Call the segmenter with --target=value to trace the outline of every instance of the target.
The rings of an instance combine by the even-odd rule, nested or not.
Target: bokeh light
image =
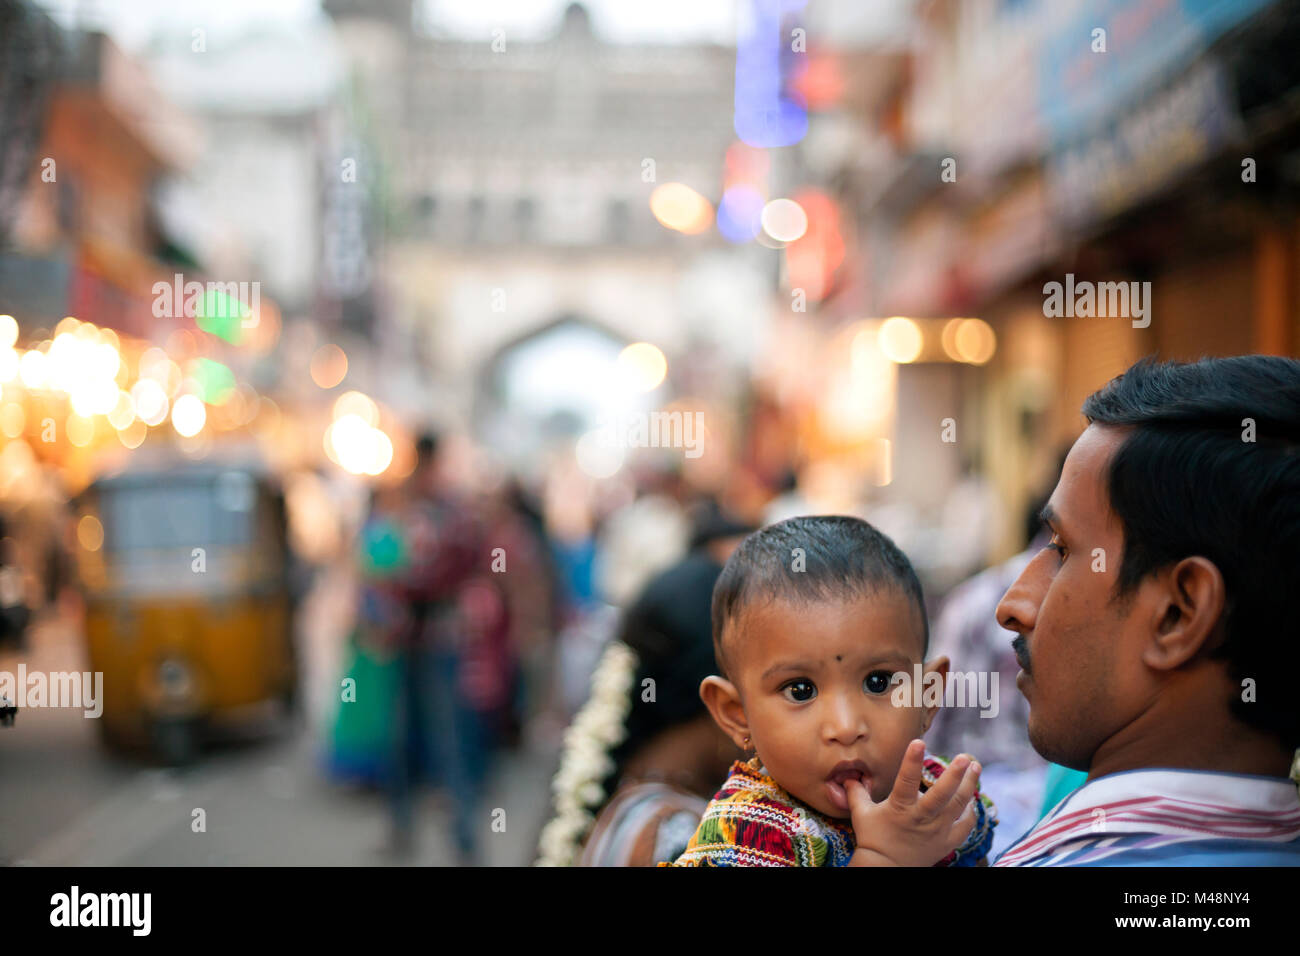
[[[769,201],[764,207],[761,214],[761,222],[764,232],[773,240],[784,243],[794,242],[803,236],[808,227],[808,218],[803,208],[793,200],[786,198],[780,198]]]
[[[752,240],[759,234],[764,203],[763,195],[754,186],[740,184],[728,188],[724,193],[718,207],[717,218],[718,231],[730,242],[741,243]]]
[[[148,433],[148,428],[144,422],[137,418],[124,428],[117,431],[119,441],[128,449],[138,448],[144,441]]]
[[[106,414],[112,410],[117,403],[119,391],[114,381],[101,379],[88,378],[83,379],[73,386],[69,393],[71,405],[77,414],[88,417],[99,414]]]
[[[83,515],[77,523],[76,532],[78,541],[83,548],[92,552],[97,551],[102,547],[104,539],[104,530],[101,522],[94,515]]]
[[[741,140],[754,147],[769,148],[793,145],[803,139],[808,129],[808,116],[804,103],[791,96],[782,62],[787,45],[773,40],[783,34],[781,18],[787,5],[771,2],[750,4],[737,44],[736,55],[733,126]],[[789,6],[803,6],[800,1]]]
[[[770,156],[766,150],[753,147],[743,142],[735,142],[727,149],[724,159],[725,182],[728,187],[735,185],[748,185],[760,188],[765,182],[769,173],[771,164]]]
[[[346,413],[336,420],[326,429],[323,446],[328,458],[353,474],[379,475],[391,464],[393,457],[393,446],[390,438],[382,431],[372,426],[358,414]]]
[[[221,404],[229,400],[236,388],[235,376],[231,369],[221,363],[205,358],[198,358],[190,365],[190,376],[194,381],[197,395],[207,404]]]
[[[246,302],[210,285],[198,302],[195,319],[197,327],[231,344],[238,344],[242,341],[244,325],[251,325],[254,320],[253,311]],[[246,283],[239,283],[241,294],[245,294]],[[227,283],[231,287],[236,283]]]
[[[46,381],[47,367],[47,357],[40,351],[33,349],[24,353],[19,362],[19,374],[23,384],[30,389],[35,389],[44,387]]]
[[[65,430],[68,441],[75,447],[82,448],[88,447],[93,441],[95,432],[94,419],[75,413],[68,416],[65,423]]]
[[[356,391],[349,391],[339,396],[333,406],[332,412],[333,418],[337,420],[350,415],[354,415],[362,419],[364,423],[371,427],[377,426],[379,421],[379,412],[376,403],[363,393]]]
[[[672,182],[659,185],[651,194],[650,207],[653,214],[660,223],[666,227],[687,234],[697,234],[709,228],[713,220],[713,209],[709,201],[695,190],[681,183]]]
[[[172,410],[171,418],[173,427],[180,436],[188,438],[197,435],[203,428],[206,421],[206,411],[202,401],[196,396],[192,394],[184,394],[177,399]]]
[[[325,389],[333,388],[342,382],[348,371],[348,359],[343,349],[334,344],[327,344],[316,350],[310,362],[310,374],[313,381],[318,387]]]
[[[113,407],[107,414],[108,421],[116,429],[120,431],[128,427],[136,420],[134,402],[129,392],[119,390]]]
[[[953,334],[953,348],[957,353],[957,360],[975,365],[982,365],[993,357],[993,352],[997,351],[997,337],[991,326],[982,319],[956,319],[957,327]],[[945,332],[949,329],[944,326]]]
[[[881,325],[878,335],[878,344],[884,355],[893,362],[901,364],[911,363],[920,355],[923,345],[923,335],[917,323],[905,317],[893,317],[888,319]]]
[[[807,225],[803,235],[785,247],[785,257],[790,286],[804,289],[810,301],[821,301],[829,292],[835,272],[844,261],[846,251],[845,242],[840,230],[841,215],[838,206],[830,196],[819,190],[807,189],[796,194],[794,201],[807,216]]]
[[[26,422],[26,418],[23,406],[15,402],[6,402],[0,409],[0,429],[7,438],[11,439],[19,437],[23,432]]]
[[[662,351],[651,343],[639,342],[630,345],[623,349],[616,360],[620,379],[636,391],[647,392],[656,388],[663,382],[667,372],[667,361]]]
[[[392,462],[394,454],[393,444],[388,435],[381,430],[374,428],[374,439],[373,454],[365,473],[369,475],[376,476],[384,472]]]
[[[152,378],[142,378],[132,388],[130,393],[135,407],[135,412],[144,423],[151,426],[159,425],[166,419],[169,408],[168,396],[162,385]]]
[[[180,388],[183,376],[180,368],[162,348],[150,347],[140,357],[138,366],[140,379],[150,379],[158,383],[167,397],[175,396]]]
[[[602,442],[600,432],[590,431],[580,437],[575,446],[575,455],[578,467],[587,476],[596,479],[610,478],[619,471],[624,462],[625,456],[624,450],[614,445]]]

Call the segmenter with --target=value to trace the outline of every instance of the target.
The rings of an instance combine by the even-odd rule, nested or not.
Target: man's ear
[[[1188,661],[1215,639],[1226,602],[1226,590],[1221,572],[1214,563],[1203,557],[1195,556],[1186,558],[1155,574],[1146,586],[1154,590],[1154,603],[1151,611],[1152,635],[1143,647],[1142,661],[1156,670],[1171,670]]]
[[[700,685],[700,697],[717,725],[742,751],[748,748],[750,732],[742,703],[737,689],[730,681],[722,677],[714,675],[705,678]]]
[[[940,697],[941,701],[946,695],[941,691],[945,691],[949,668],[949,659],[944,655],[929,661],[924,664],[923,682],[929,679],[924,676],[932,672],[937,673],[939,677],[941,692]],[[939,709],[939,704],[934,706],[926,707],[923,728],[923,733],[929,729]]]

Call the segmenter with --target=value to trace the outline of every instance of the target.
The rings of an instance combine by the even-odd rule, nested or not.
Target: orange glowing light
[[[697,234],[709,228],[713,221],[713,208],[710,202],[698,192],[686,185],[674,182],[661,184],[651,194],[650,207],[653,214],[660,223],[666,227],[687,234]]]
[[[314,384],[323,389],[330,389],[341,383],[348,371],[348,360],[345,352],[338,345],[328,344],[318,349],[313,355],[310,364],[310,374]]]
[[[889,360],[901,364],[911,363],[919,357],[923,348],[923,333],[915,321],[904,317],[891,317],[882,324],[878,333],[878,341],[880,349]]]
[[[837,59],[833,56],[823,53],[809,56],[806,68],[790,83],[795,91],[802,95],[809,109],[822,110],[839,102],[845,87],[844,79]]]

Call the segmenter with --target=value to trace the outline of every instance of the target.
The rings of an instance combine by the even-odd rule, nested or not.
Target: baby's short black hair
[[[798,516],[763,528],[747,537],[728,560],[713,590],[711,611],[714,654],[721,673],[729,677],[723,638],[727,623],[736,620],[755,601],[783,600],[801,603],[858,598],[885,588],[895,588],[914,603],[921,621],[923,657],[928,653],[928,624],[921,584],[908,558],[891,539],[866,522],[853,516]]]

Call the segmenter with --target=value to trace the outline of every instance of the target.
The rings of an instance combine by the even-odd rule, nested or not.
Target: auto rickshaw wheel
[[[193,719],[161,718],[153,721],[150,725],[150,741],[153,753],[160,761],[169,766],[179,766],[192,763],[198,755],[198,727]]]
[[[96,729],[100,744],[106,749],[113,751],[121,749],[119,740],[117,735],[110,726],[101,719],[96,722]]]
[[[140,746],[138,738],[134,742],[131,736],[120,728],[101,718],[96,721],[98,735],[101,746],[110,752],[116,754],[123,754],[133,751],[138,751]]]

